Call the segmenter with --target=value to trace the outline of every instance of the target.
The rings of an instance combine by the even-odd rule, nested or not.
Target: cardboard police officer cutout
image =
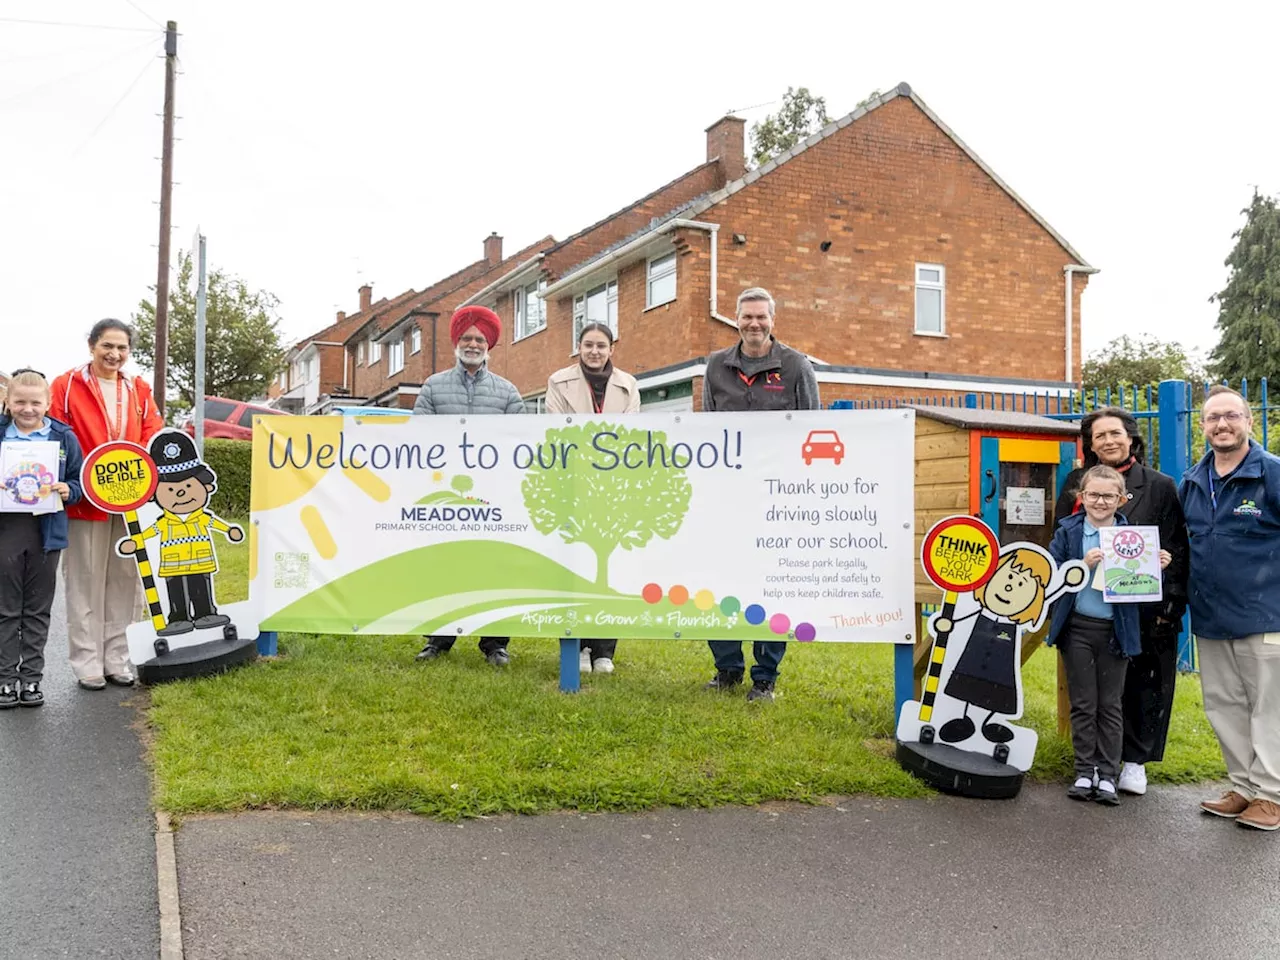
[[[972,516],[956,516],[938,522],[925,537],[921,560],[929,579],[943,590],[942,608],[928,622],[933,644],[920,700],[905,703],[897,721],[898,757],[904,768],[938,788],[974,796],[1005,797],[1016,795],[1024,774],[1033,764],[1038,738],[1034,730],[1010,723],[1022,715],[1021,651],[1023,634],[1041,628],[1055,599],[1084,588],[1088,569],[1078,559],[1059,566],[1039,544],[1020,542],[1001,546],[990,528]]]
[[[244,540],[243,528],[224,521],[207,508],[216,487],[216,474],[199,458],[193,442],[184,432],[164,431],[154,437],[149,450],[159,480],[151,499],[162,511],[156,521],[138,535],[120,541],[116,549],[121,556],[131,556],[153,537],[159,542],[158,576],[165,582],[169,601],[166,626],[156,631],[159,637],[169,638],[199,629],[218,628],[230,623],[230,617],[217,613],[212,576],[218,569],[213,532],[219,532],[233,543]]]
[[[216,533],[234,545],[244,541],[244,529],[221,518],[209,507],[218,485],[214,471],[200,459],[192,439],[178,430],[164,430],[153,436],[148,449],[121,442],[100,446],[85,459],[86,490],[97,505],[124,515],[129,536],[116,543],[117,554],[136,559],[150,615],[148,620],[128,627],[130,655],[144,683],[204,675],[256,657],[256,618],[241,630],[230,611],[218,609],[212,576],[218,571]],[[156,576],[164,585],[168,609],[162,609]],[[100,498],[93,497],[94,483],[101,485]]]

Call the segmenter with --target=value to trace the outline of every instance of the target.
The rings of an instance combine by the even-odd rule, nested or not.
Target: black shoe
[[[167,637],[185,634],[193,631],[194,627],[192,621],[182,620],[174,620],[169,622],[166,626],[156,631],[158,637]]]
[[[717,670],[716,674],[711,681],[706,684],[704,689],[722,691],[726,691],[741,685],[743,681],[743,672]]]
[[[16,689],[10,684],[0,685],[0,709],[7,709],[19,706],[19,695]]]
[[[747,695],[747,702],[754,702],[761,701],[772,702],[774,699],[774,695],[775,683],[770,681],[764,681],[758,680],[753,682],[752,688]]]
[[[206,616],[198,617],[194,622],[195,629],[203,629],[223,626],[230,623],[230,616],[215,613]]]
[[[428,643],[415,658],[416,661],[431,661],[447,653],[448,651],[432,644]]]
[[[39,683],[32,682],[23,684],[19,696],[20,705],[24,707],[41,707],[44,703],[44,696],[39,687]]]
[[[1075,800],[1086,801],[1094,800],[1094,786],[1092,778],[1080,776],[1066,792],[1068,797]]]
[[[990,742],[999,744],[1008,743],[1014,739],[1014,731],[1008,727],[997,723],[991,722],[983,725],[982,730],[982,736]]]
[[[974,722],[967,717],[953,718],[943,725],[939,732],[939,737],[943,742],[950,743],[963,742],[973,735],[975,728]]]
[[[1110,806],[1119,806],[1120,800],[1114,781],[1101,779],[1094,793],[1093,799],[1100,804]],[[1107,784],[1110,788],[1109,790],[1103,789],[1103,784]]]
[[[485,655],[486,661],[491,665],[497,667],[505,667],[510,663],[511,657],[507,650],[503,648],[498,648],[491,651]]]

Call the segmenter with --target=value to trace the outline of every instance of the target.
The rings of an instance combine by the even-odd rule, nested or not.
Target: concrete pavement
[[[78,689],[68,664],[63,600],[60,591],[54,606],[44,688],[48,703],[39,709],[19,708],[0,712],[0,843],[4,866],[0,871],[0,957],[79,958],[155,958],[159,951],[159,935],[153,816],[150,809],[149,781],[140,740],[132,727],[136,712],[125,703],[136,691],[111,687],[100,693]]]
[[[636,815],[505,817],[450,825],[406,816],[265,814],[187,819],[177,837],[186,958],[635,958],[950,958],[1082,958],[1258,960],[1280,956],[1280,837],[1259,834],[1195,812],[1203,788],[1160,788],[1115,810],[1068,801],[1060,787],[1035,787],[1010,802],[985,802],[946,797],[923,801],[846,800],[829,807],[778,805],[756,809],[668,810]]]

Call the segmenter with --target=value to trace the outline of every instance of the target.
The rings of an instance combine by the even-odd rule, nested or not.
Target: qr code
[[[275,560],[274,586],[279,589],[306,588],[309,584],[309,553],[276,552]]]

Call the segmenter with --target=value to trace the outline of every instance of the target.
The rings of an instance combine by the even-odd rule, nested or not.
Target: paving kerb
[[[1032,786],[1014,800],[985,802],[946,797],[909,801],[851,798],[816,807],[793,805],[601,815],[556,814],[447,823],[404,815],[267,813],[185,818],[176,836],[187,960],[251,957],[504,958],[644,957],[648,958],[865,957],[1002,957],[1249,958],[1280,957],[1280,839],[1197,814],[1196,803],[1213,788],[1160,787],[1113,810],[1066,800],[1061,786]]]

